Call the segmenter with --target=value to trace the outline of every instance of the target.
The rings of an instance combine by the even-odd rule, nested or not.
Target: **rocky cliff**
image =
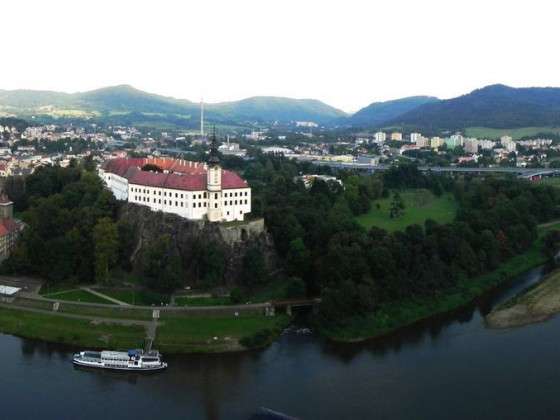
[[[136,245],[131,257],[131,262],[135,271],[140,270],[144,254],[152,242],[163,235],[170,235],[172,247],[170,252],[181,257],[186,276],[185,283],[191,285],[197,285],[198,280],[194,262],[198,250],[209,244],[219,247],[223,253],[225,267],[223,285],[232,286],[240,283],[243,262],[243,258],[248,250],[253,247],[257,247],[263,254],[267,270],[272,271],[277,267],[277,257],[271,235],[266,230],[263,218],[244,222],[212,223],[205,221],[191,221],[172,214],[168,214],[161,212],[154,212],[145,207],[128,203],[123,206],[120,211],[119,219],[128,221],[135,228],[136,236],[135,240]]]

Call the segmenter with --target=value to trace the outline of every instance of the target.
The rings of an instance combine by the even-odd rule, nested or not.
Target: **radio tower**
[[[204,103],[202,98],[201,97],[200,106],[200,136],[203,137],[204,137]]]

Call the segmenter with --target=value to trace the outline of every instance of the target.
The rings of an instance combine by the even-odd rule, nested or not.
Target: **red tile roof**
[[[207,169],[206,165],[196,162],[163,158],[149,159],[135,158],[129,159],[119,158],[106,161],[102,167],[106,172],[110,172],[125,178],[132,184],[155,187],[193,191],[199,191],[206,190],[207,184]],[[247,182],[234,172],[226,170],[222,170],[222,189],[228,189],[249,188]],[[147,171],[142,171],[141,168],[147,164],[152,164],[158,166],[164,171],[163,173]]]
[[[19,227],[17,223],[12,219],[2,219],[0,222],[0,237],[5,236],[13,232],[19,231]]]

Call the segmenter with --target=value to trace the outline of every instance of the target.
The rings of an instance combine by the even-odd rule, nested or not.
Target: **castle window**
[[[215,193],[215,199],[218,199],[218,193]]]
[[[184,198],[182,193],[181,195],[181,199],[183,199]]]
[[[178,198],[178,193],[175,193],[175,198]]]
[[[204,192],[204,198],[207,198],[207,194],[208,193]]]
[[[235,199],[235,205],[239,204],[238,203],[237,199],[236,201]]]
[[[167,203],[166,199],[165,201],[164,199],[164,205],[168,204]]]
[[[244,204],[247,204],[247,199],[245,199],[244,202]]]
[[[158,202],[158,204],[161,204],[161,199],[159,199]]]
[[[216,202],[215,204],[215,208],[218,208],[218,204]]]
[[[177,201],[175,201],[175,206],[178,207],[179,205]]]
[[[235,197],[239,196],[238,195],[237,191],[236,193],[235,191]]]

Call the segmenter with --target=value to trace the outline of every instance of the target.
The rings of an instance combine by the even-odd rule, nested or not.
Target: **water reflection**
[[[246,419],[262,406],[306,419],[412,418],[448,418],[450,412],[455,417],[503,418],[521,415],[524,399],[551,398],[540,402],[549,406],[556,396],[541,389],[537,394],[525,395],[530,387],[542,382],[557,390],[558,375],[551,375],[549,365],[558,353],[558,324],[554,322],[503,332],[485,329],[482,317],[495,305],[539,280],[543,270],[537,269],[522,276],[508,287],[486,296],[468,307],[424,321],[384,337],[357,344],[336,344],[315,336],[286,334],[266,350],[239,354],[168,356],[169,370],[151,375],[74,369],[70,363],[75,348],[1,335],[3,379],[0,383],[0,392],[3,396],[3,418],[97,419],[103,417],[149,419]],[[525,381],[516,395],[515,380]],[[479,403],[466,406],[464,395]],[[455,408],[461,404],[465,406],[458,412]],[[515,409],[508,406],[513,400]],[[483,373],[484,387],[480,382]]]

